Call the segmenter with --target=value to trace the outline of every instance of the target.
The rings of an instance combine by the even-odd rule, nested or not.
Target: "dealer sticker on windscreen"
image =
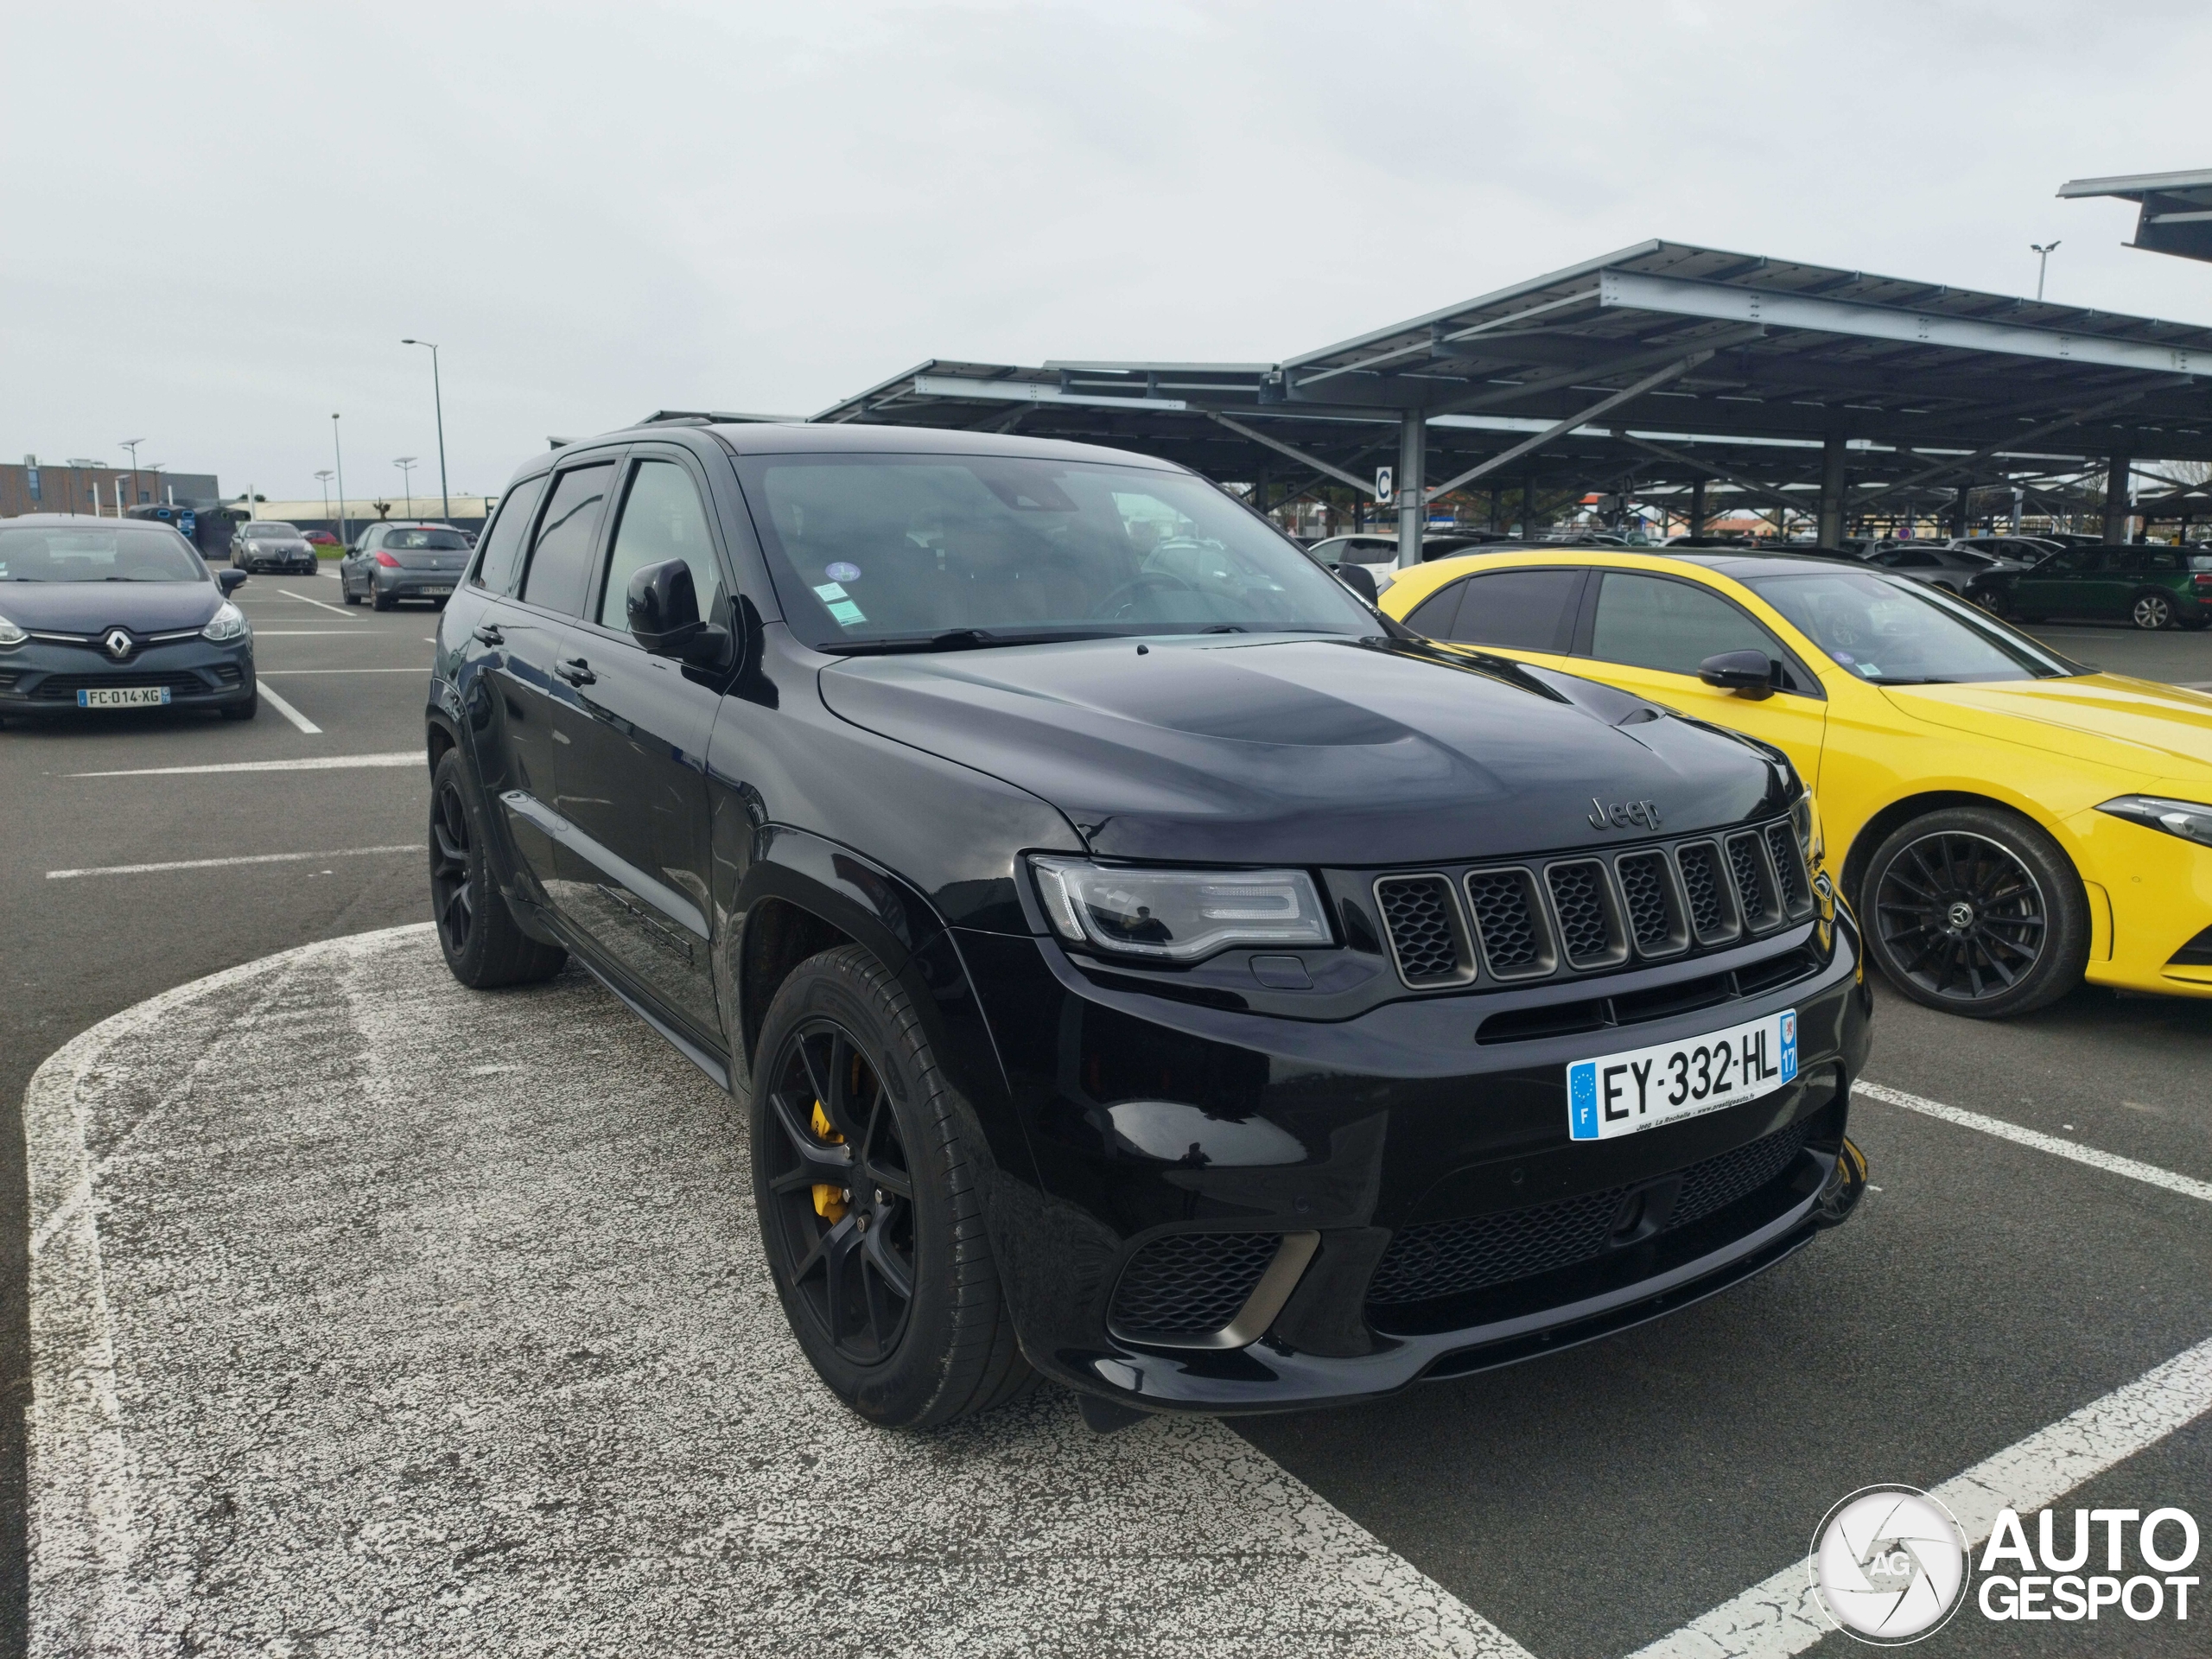
[[[1754,1099],[1790,1083],[1797,1074],[1797,1012],[1789,1010],[1710,1034],[1572,1063],[1567,1070],[1571,1140],[1580,1141],[1613,1138]]]

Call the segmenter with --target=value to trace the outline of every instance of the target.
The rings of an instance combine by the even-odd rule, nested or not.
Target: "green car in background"
[[[2070,548],[2056,552],[2026,570],[1990,572],[1974,578],[1967,587],[1965,596],[2000,617],[2031,624],[2055,617],[2126,620],[2140,629],[2202,628],[2212,620],[2212,552],[2198,547],[2133,544]]]

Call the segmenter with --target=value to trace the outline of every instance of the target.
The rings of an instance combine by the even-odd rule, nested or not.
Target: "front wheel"
[[[2014,614],[2014,607],[2009,595],[2001,589],[1992,588],[1980,591],[1971,595],[1974,601],[1991,614],[2000,619],[2011,619]]]
[[[2136,628],[2146,631],[2162,631],[2172,626],[2175,617],[2174,605],[2170,596],[2161,591],[2151,590],[2139,594],[2131,603],[2130,619]]]
[[[2061,998],[2081,982],[2089,945],[2088,909],[2082,883],[2064,852],[2044,831],[2018,813],[1998,808],[1967,807],[1932,811],[1895,830],[1874,852],[1861,891],[1869,953],[1893,986],[1926,1006],[1973,1017],[1998,1018],[2029,1012]]]
[[[346,606],[356,606],[360,602],[359,599],[344,582],[341,577],[341,600]]]
[[[519,928],[499,891],[490,865],[481,805],[467,767],[458,750],[448,750],[433,772],[429,825],[429,874],[433,915],[442,952],[455,979],[475,989],[546,980],[560,971],[566,960],[565,950],[531,938]]]
[[[893,977],[862,947],[849,945],[816,955],[792,972],[771,1003],[756,1050],[750,1125],[753,1184],[766,1257],[790,1325],[822,1380],[859,1415],[888,1427],[934,1428],[999,1405],[1020,1394],[1033,1376],[1020,1351],[983,1224],[976,1145],[963,1104],[941,1075],[911,1001]]]

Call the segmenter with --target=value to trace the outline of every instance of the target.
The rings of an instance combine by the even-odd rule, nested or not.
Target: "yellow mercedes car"
[[[2079,983],[2212,997],[2212,695],[2086,669],[1970,605],[1902,576],[1828,558],[1722,550],[1582,550],[1562,547],[1451,556],[1404,571],[1382,594],[1382,611],[1439,642],[1569,671],[1764,741],[1785,751],[1816,793],[1828,862],[1865,925],[1869,956],[1900,990],[1930,1007],[1990,1018],[2047,1005]]]

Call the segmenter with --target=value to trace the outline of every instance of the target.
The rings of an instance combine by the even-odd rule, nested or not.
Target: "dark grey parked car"
[[[1968,546],[1924,540],[1899,542],[1878,547],[1865,556],[1865,563],[1895,570],[1910,578],[1939,587],[1954,594],[1962,594],[1969,582],[1986,574],[2025,569],[2020,562]]]
[[[297,527],[287,522],[255,520],[241,524],[231,537],[230,558],[234,567],[252,573],[281,572],[314,574],[318,569],[316,552]]]
[[[370,525],[338,565],[342,596],[348,605],[370,601],[377,610],[389,610],[402,600],[423,600],[443,607],[467,563],[471,548],[463,532],[447,524],[416,522],[388,522]]]

